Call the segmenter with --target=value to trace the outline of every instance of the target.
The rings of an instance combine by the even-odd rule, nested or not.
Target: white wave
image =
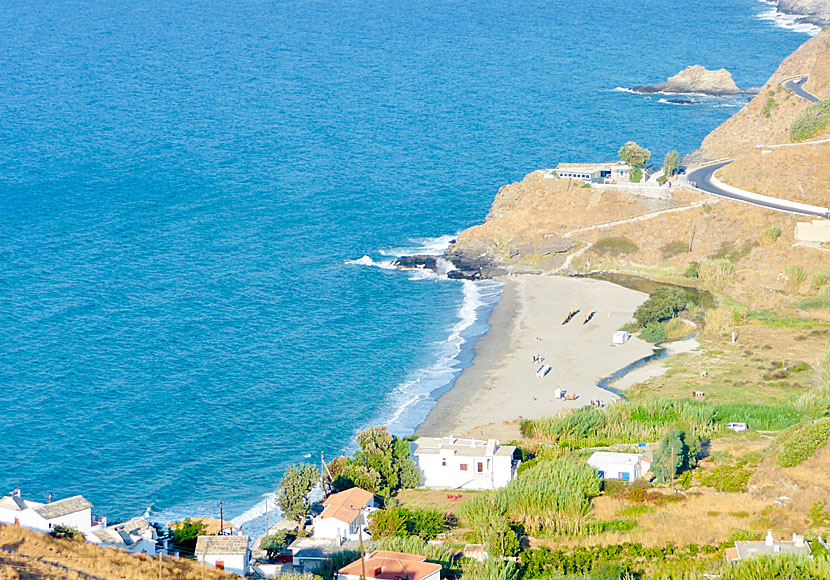
[[[247,510],[238,516],[229,521],[238,529],[245,524],[255,519],[265,516],[266,510],[266,504],[269,515],[269,520],[275,523],[281,519],[281,512],[277,506],[276,501],[276,493],[269,492],[263,495],[263,499]],[[270,520],[272,514],[274,515],[274,519]]]
[[[724,104],[720,104],[714,105],[714,108],[741,108],[744,106],[740,104],[730,103],[722,103]]]
[[[409,434],[420,424],[435,404],[435,400],[432,394],[437,389],[448,387],[461,371],[461,361],[459,356],[467,344],[481,335],[470,335],[469,330],[481,317],[486,317],[501,295],[502,284],[494,281],[472,281],[464,280],[463,285],[463,300],[457,312],[458,320],[452,327],[446,340],[437,344],[436,357],[433,364],[410,373],[406,380],[395,387],[387,398],[386,411],[371,424],[382,424],[398,435]]]
[[[428,237],[412,238],[408,240],[411,245],[381,249],[379,253],[385,256],[394,256],[398,257],[402,256],[421,255],[441,255],[448,248],[450,243],[457,236],[449,235],[443,235],[435,237]]]
[[[778,11],[776,7],[757,14],[758,18],[772,22],[778,27],[797,32],[806,34],[810,36],[814,36],[820,32],[821,28],[817,25],[802,21],[803,15],[786,14]]]
[[[377,262],[367,255],[365,255],[359,259],[351,260],[346,260],[344,264],[355,265],[360,265],[377,267],[383,269],[396,269],[394,265],[392,260],[386,260]]]
[[[641,94],[629,88],[619,87],[620,86],[613,88],[613,91],[618,92],[624,92],[634,94]]]

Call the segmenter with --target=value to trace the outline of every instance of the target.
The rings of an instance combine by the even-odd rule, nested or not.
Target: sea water
[[[257,533],[265,498],[288,465],[350,451],[357,430],[380,423],[400,434],[410,433],[467,364],[501,288],[497,282],[464,282],[388,267],[396,255],[442,251],[453,235],[483,219],[499,186],[557,162],[614,159],[621,144],[632,139],[651,149],[658,164],[671,148],[687,153],[744,102],[729,98],[681,108],[613,89],[657,82],[693,63],[730,70],[741,87],[760,86],[784,58],[808,37],[757,17],[768,7],[753,0],[619,2],[499,1],[236,0],[155,1],[10,0],[4,4],[0,57],[0,431],[0,494],[19,485],[30,500],[81,493],[112,520],[141,514],[164,521],[189,515],[224,516]]]

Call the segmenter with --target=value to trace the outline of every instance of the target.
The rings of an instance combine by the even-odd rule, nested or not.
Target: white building
[[[102,545],[117,547],[131,553],[145,553],[151,556],[155,556],[157,552],[158,535],[155,528],[142,518],[136,518],[126,522],[110,526],[93,532]]]
[[[325,510],[313,519],[314,535],[315,539],[335,539],[340,543],[351,540],[359,540],[362,532],[364,540],[368,540],[369,536],[365,529],[368,524],[369,513],[377,509],[374,494],[360,488],[352,488],[345,491],[331,495],[323,503]]]
[[[219,536],[198,536],[195,552],[198,562],[203,562],[214,567],[243,576],[248,572],[250,560],[249,537],[242,535],[223,535]]]
[[[614,479],[626,481],[632,481],[644,475],[649,471],[651,464],[650,460],[639,454],[611,452],[600,451],[592,454],[588,460],[588,464],[597,469],[604,479]]]
[[[742,560],[746,560],[761,556],[794,555],[812,557],[812,551],[809,542],[804,541],[804,536],[792,533],[792,541],[775,541],[771,531],[769,529],[764,541],[736,541],[733,548],[726,548],[725,555],[727,562],[734,563]]]
[[[625,183],[630,182],[630,166],[624,162],[621,161],[617,162],[595,163],[560,163],[554,170],[554,174],[559,178],[579,179],[588,182]]]
[[[47,532],[58,526],[66,526],[79,531],[89,540],[97,542],[97,539],[90,533],[94,530],[104,526],[93,526],[91,510],[93,505],[80,495],[74,496],[49,503],[41,503],[23,499],[19,491],[17,491],[0,499],[0,523],[20,525],[35,530]]]
[[[424,556],[398,552],[384,551],[374,551],[344,567],[338,571],[337,580],[360,580],[361,578],[391,580],[399,579],[416,580],[440,580],[441,565],[427,562]]]
[[[494,489],[506,486],[515,476],[518,465],[512,460],[516,448],[512,446],[501,446],[498,440],[459,439],[454,437],[433,438],[429,437],[421,437],[414,442],[414,457],[423,475],[423,485],[426,487],[448,489]]]

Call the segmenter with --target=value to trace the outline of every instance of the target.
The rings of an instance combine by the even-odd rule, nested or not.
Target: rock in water
[[[666,82],[653,85],[636,86],[632,90],[643,93],[697,93],[718,96],[740,94],[746,92],[738,88],[729,72],[724,69],[710,71],[699,65],[694,65],[669,78]]]
[[[435,271],[437,268],[437,257],[428,255],[415,255],[411,256],[403,256],[395,260],[393,264],[397,267],[406,269],[409,268],[424,268]]]

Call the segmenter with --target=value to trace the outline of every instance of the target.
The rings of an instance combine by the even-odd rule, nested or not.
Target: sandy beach
[[[489,317],[490,330],[477,344],[473,365],[462,373],[453,389],[445,393],[417,431],[419,435],[469,435],[506,439],[518,436],[518,421],[522,418],[536,418],[553,415],[565,408],[579,408],[597,399],[610,404],[617,396],[596,386],[600,379],[653,352],[652,345],[633,337],[624,345],[612,345],[612,334],[630,320],[637,306],[647,299],[647,294],[599,280],[546,276],[523,275],[504,279],[503,297]],[[545,377],[537,377],[536,372],[541,365],[532,361],[535,354],[544,357],[544,364],[553,367]],[[555,388],[565,388],[567,393],[579,396],[576,400],[554,399]],[[580,309],[569,323],[562,325],[562,321],[572,309]],[[582,323],[591,312],[595,313],[587,323]]]

